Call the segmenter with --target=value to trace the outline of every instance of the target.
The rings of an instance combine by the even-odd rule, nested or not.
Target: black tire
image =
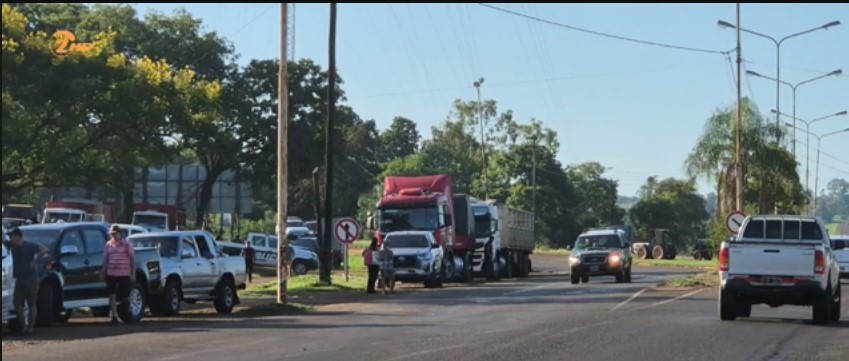
[[[235,287],[232,280],[228,278],[226,278],[219,283],[216,292],[216,297],[214,304],[216,311],[220,314],[231,314],[236,301]]]
[[[626,270],[625,278],[624,282],[627,283],[631,283],[632,281],[631,266],[628,266],[628,268]]]
[[[436,288],[437,278],[438,278],[436,274],[435,270],[431,270],[431,272],[428,277],[424,282],[424,287],[429,289],[434,288]]]
[[[571,284],[579,284],[580,282],[580,276],[576,274],[571,274]]]
[[[297,260],[293,262],[292,267],[292,272],[297,276],[305,275],[309,270],[308,266],[303,261]]]
[[[54,320],[58,323],[67,323],[72,316],[73,312],[73,310],[66,310],[64,311],[59,313],[58,317]]]
[[[443,260],[443,272],[444,278],[443,282],[450,282],[454,279],[455,275],[455,264],[453,258],[453,254],[449,253]]]
[[[92,315],[95,317],[106,317],[110,316],[110,310],[108,306],[106,307],[94,307],[90,310],[92,310]]]
[[[465,253],[464,260],[464,264],[462,274],[460,279],[462,283],[473,283],[473,276],[472,253]]]
[[[723,321],[734,321],[737,316],[736,307],[732,295],[728,292],[721,289],[719,291],[718,304],[718,308],[720,319]]]
[[[483,269],[484,276],[487,281],[493,281],[497,280],[497,275],[498,273],[495,265],[497,264],[497,254],[494,258],[492,255],[492,250],[491,246],[486,246],[484,250],[483,261],[482,269]]]
[[[144,290],[138,282],[133,281],[129,283],[129,288],[126,292],[127,294],[127,298],[121,301],[117,306],[118,316],[124,324],[132,324],[140,322],[143,317],[145,308],[145,294]]]
[[[623,269],[620,273],[615,275],[616,284],[617,283],[624,283],[625,279],[625,272]]]
[[[437,288],[441,288],[444,286],[445,278],[446,280],[445,275],[444,271],[445,271],[444,267],[442,268],[440,268],[436,282],[435,287]]]
[[[836,322],[840,322],[841,312],[841,306],[842,300],[841,289],[841,285],[839,281],[838,284],[837,289],[833,297],[831,315],[831,321]]]
[[[179,315],[181,308],[181,288],[179,282],[172,280],[167,281],[162,294],[158,300],[156,309],[159,311],[158,313],[164,316],[174,316]],[[154,309],[151,310],[153,313]]]
[[[815,325],[826,325],[830,322],[832,317],[831,312],[833,307],[832,304],[833,295],[830,283],[825,292],[816,296],[812,306],[812,320]]]
[[[511,253],[508,250],[504,256],[505,262],[504,273],[503,278],[510,279],[514,277],[514,268],[513,266]]]
[[[57,301],[55,298],[55,289],[53,285],[49,283],[42,285],[39,289],[38,294],[38,298],[36,303],[37,311],[35,326],[40,327],[50,327],[52,324],[56,316],[55,312],[57,311],[55,307]]]
[[[703,257],[700,251],[695,251],[693,254],[694,261],[695,260],[702,260],[703,258]]]
[[[588,275],[584,275],[581,277],[581,281],[584,283],[588,283],[589,281],[589,277]]]

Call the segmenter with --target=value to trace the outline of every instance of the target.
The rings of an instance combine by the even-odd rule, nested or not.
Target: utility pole
[[[536,170],[537,166],[536,162],[537,144],[537,136],[535,133],[532,137],[533,144],[532,157],[532,210],[531,210],[534,214],[536,220],[536,195],[537,191],[536,176]],[[534,228],[535,230],[535,223]]]
[[[737,60],[737,85],[736,129],[735,134],[736,144],[735,159],[736,199],[736,210],[740,211],[744,211],[743,171],[742,149],[742,107],[742,100],[741,83],[742,75],[741,71],[742,65],[741,42],[740,11],[740,3],[736,3],[736,16],[737,44],[736,48]]]
[[[288,151],[287,147],[288,123],[287,59],[286,55],[287,47],[287,3],[281,3],[281,36],[278,84],[278,136],[277,159],[277,208],[278,214],[276,232],[278,239],[278,262],[277,266],[278,282],[277,303],[286,305],[287,299],[288,259],[287,255],[288,239],[286,235],[287,199],[288,164],[287,163]]]
[[[482,105],[481,98],[480,88],[484,81],[483,76],[479,80],[474,82],[474,85],[477,91],[478,99],[478,109],[480,126],[481,144],[482,165],[483,171],[483,182],[484,200],[488,200],[488,181],[486,151],[486,142],[484,134],[484,124],[483,109]]]
[[[333,217],[332,216],[333,209],[332,205],[333,191],[333,147],[335,100],[336,64],[335,52],[336,28],[336,3],[330,3],[329,57],[328,80],[328,115],[326,127],[325,162],[325,185],[324,224],[323,241],[321,249],[320,276],[320,283],[331,285],[331,245],[333,232],[331,230]]]

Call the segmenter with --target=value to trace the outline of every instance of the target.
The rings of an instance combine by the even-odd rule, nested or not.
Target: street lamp
[[[781,44],[786,40],[792,38],[819,30],[827,30],[828,28],[840,25],[840,21],[836,20],[821,26],[796,33],[784,37],[779,40],[767,35],[757,32],[742,28],[742,27],[737,30],[745,32],[768,39],[774,42],[776,46],[776,109],[780,111],[780,48]],[[725,21],[719,20],[717,25],[722,28],[728,28],[737,29],[735,25]],[[779,115],[776,115],[776,127],[780,126],[780,122]],[[776,143],[778,143],[780,131],[777,135]]]
[[[805,133],[807,134],[806,143],[806,181],[805,185],[806,189],[810,189],[809,184],[809,164],[810,142],[810,126],[816,122],[834,117],[846,115],[848,111],[844,110],[836,113],[818,118],[808,121],[803,120],[793,116],[794,122],[792,126],[794,130],[794,135],[796,128],[795,121],[798,120],[805,124],[806,128]],[[774,114],[780,113],[774,109],[770,111]],[[787,114],[781,113],[783,115],[788,116]]]
[[[836,135],[842,133],[849,132],[849,128],[844,129],[824,134],[820,136],[811,133],[804,130],[800,129],[799,130],[807,133],[816,137],[818,142],[817,147],[817,155],[815,177],[815,186],[813,192],[813,200],[814,206],[813,210],[810,215],[815,216],[817,212],[818,203],[817,199],[818,185],[818,180],[819,162],[821,150],[820,151],[821,140],[829,136]],[[793,125],[789,123],[785,123],[788,127]]]
[[[793,117],[792,117],[794,126],[792,148],[792,152],[795,158],[796,152],[796,133],[795,129],[796,113],[796,91],[799,86],[824,78],[831,76],[838,76],[842,74],[842,69],[838,69],[829,73],[822,75],[794,84],[774,78],[760,74],[754,71],[747,70],[747,75],[759,77],[790,86],[793,92]]]
[[[481,140],[482,157],[483,173],[483,180],[484,200],[488,199],[487,178],[486,150],[486,145],[484,135],[484,126],[480,88],[484,81],[482,76],[479,80],[474,82],[473,84],[477,91],[478,101],[478,108],[480,128]]]

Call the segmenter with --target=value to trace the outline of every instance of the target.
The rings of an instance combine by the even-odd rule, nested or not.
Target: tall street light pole
[[[744,183],[743,176],[742,149],[742,92],[741,84],[742,74],[741,70],[742,64],[742,53],[740,28],[740,3],[736,3],[736,10],[736,52],[737,74],[736,80],[737,96],[735,138],[735,167],[736,201],[736,210],[740,211],[744,211],[744,192],[743,187]]]
[[[834,117],[842,116],[847,115],[848,112],[845,110],[836,113],[818,118],[808,121],[803,120],[793,116],[794,122],[792,126],[794,130],[794,134],[797,127],[794,121],[798,120],[806,125],[806,130],[804,131],[807,135],[806,142],[806,166],[805,175],[806,179],[805,188],[810,191],[809,182],[809,166],[810,156],[809,158],[810,150],[810,126],[816,122]],[[774,114],[778,114],[778,111],[774,109],[770,111]],[[780,115],[789,116],[783,113]]]
[[[824,134],[820,136],[808,132],[804,130],[800,129],[799,130],[807,133],[814,136],[818,140],[817,147],[817,155],[815,176],[814,199],[814,203],[813,212],[810,214],[814,216],[817,214],[818,204],[817,196],[818,192],[818,180],[819,164],[821,149],[821,142],[824,138],[835,135],[843,133],[849,132],[849,128],[844,129]],[[789,123],[785,123],[789,128],[793,125]]]
[[[286,233],[288,170],[287,160],[288,156],[288,99],[287,76],[287,58],[286,54],[287,46],[287,3],[281,3],[281,37],[278,82],[278,121],[277,158],[277,226],[276,232],[278,239],[278,261],[277,268],[278,280],[277,303],[284,305],[287,301],[288,260],[287,255],[288,240]]]
[[[831,76],[838,76],[842,74],[842,69],[838,69],[829,73],[819,76],[794,84],[781,80],[760,74],[756,72],[749,70],[745,73],[749,75],[774,81],[791,87],[793,94],[793,113],[792,117],[794,126],[793,130],[792,153],[796,157],[796,131],[795,127],[796,123],[796,90],[802,85]],[[783,112],[779,115],[785,115]],[[777,108],[775,111],[778,112]]]
[[[780,81],[780,47],[783,42],[789,39],[819,30],[826,30],[830,27],[841,25],[840,21],[836,20],[815,28],[810,29],[789,35],[777,40],[773,37],[754,31],[739,27],[725,21],[719,20],[717,25],[723,28],[735,28],[739,31],[745,32],[764,38],[768,39],[774,42],[776,46],[776,79]],[[776,81],[776,109],[780,112],[780,82]],[[779,115],[776,115],[776,143],[780,142],[780,122]]]
[[[488,189],[487,185],[488,181],[486,153],[486,144],[484,134],[484,128],[483,109],[482,105],[481,98],[480,88],[484,81],[483,77],[480,78],[473,84],[477,91],[478,101],[478,108],[480,128],[481,142],[482,161],[483,171],[483,182],[484,200],[488,200]]]

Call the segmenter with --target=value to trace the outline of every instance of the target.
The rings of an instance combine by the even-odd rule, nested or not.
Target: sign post
[[[337,241],[344,244],[344,270],[346,283],[349,281],[349,260],[348,250],[349,244],[358,239],[361,228],[355,219],[346,217],[347,218],[342,218],[336,221],[334,228],[334,235]]]
[[[727,229],[732,235],[736,235],[738,233],[743,222],[747,216],[744,212],[735,210],[735,211],[730,212],[726,218],[725,223]]]

